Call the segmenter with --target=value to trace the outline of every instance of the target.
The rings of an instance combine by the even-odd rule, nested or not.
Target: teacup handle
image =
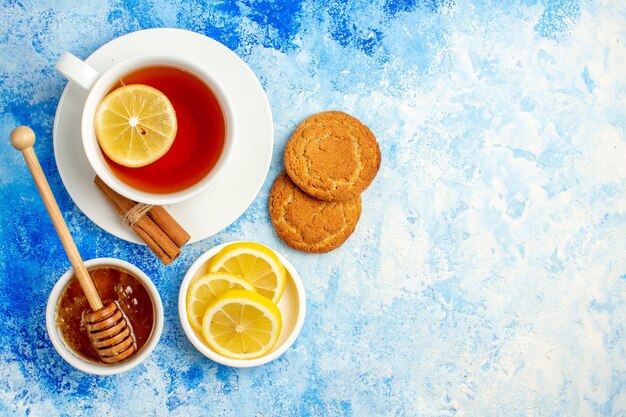
[[[57,62],[55,68],[60,73],[67,79],[72,82],[73,82],[85,90],[90,90],[100,76],[98,72],[86,63],[69,52],[64,52]]]

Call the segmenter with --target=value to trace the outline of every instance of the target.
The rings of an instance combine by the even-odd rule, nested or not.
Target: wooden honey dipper
[[[116,303],[112,302],[104,305],[78,251],[34,151],[35,135],[32,129],[25,126],[21,126],[14,129],[9,137],[14,148],[21,151],[27,164],[47,210],[82,289],[88,301],[91,311],[83,316],[84,318],[90,341],[102,361],[111,364],[120,362],[130,357],[137,351],[135,337],[129,322]]]

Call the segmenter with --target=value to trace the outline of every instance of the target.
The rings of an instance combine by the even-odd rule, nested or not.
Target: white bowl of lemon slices
[[[297,271],[289,261],[279,253],[261,243],[240,241],[227,243],[214,247],[199,257],[188,270],[180,286],[178,306],[181,325],[192,344],[203,354],[214,361],[227,366],[244,368],[262,365],[279,357],[293,344],[303,325],[306,308],[306,299],[303,284]]]

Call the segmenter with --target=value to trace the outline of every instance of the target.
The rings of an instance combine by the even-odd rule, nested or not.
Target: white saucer
[[[168,52],[194,61],[199,65],[211,65],[231,94],[233,108],[237,115],[237,144],[230,163],[229,172],[225,172],[215,186],[191,200],[165,207],[170,213],[191,235],[190,243],[204,239],[221,231],[241,216],[253,201],[259,192],[268,172],[273,150],[273,126],[270,106],[262,86],[250,68],[231,50],[214,40],[197,33],[179,29],[150,29],[132,33],[115,39],[96,50],[86,61],[97,70],[105,70],[120,61],[139,54],[158,52]],[[55,118],[53,134],[55,157],[60,176],[70,196],[81,211],[101,228],[123,240],[144,244],[123,222],[94,183],[95,172],[89,164],[83,150],[80,134],[81,109],[87,93],[69,82],[60,99]]]

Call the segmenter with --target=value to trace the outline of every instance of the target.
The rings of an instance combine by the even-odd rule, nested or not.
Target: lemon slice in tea
[[[141,84],[132,84],[123,86],[112,91],[101,101],[96,110],[94,122],[97,139],[104,153],[112,160],[121,165],[129,167],[139,167],[147,165],[161,158],[171,147],[175,139],[178,125],[174,108],[168,98],[160,91],[152,87]]]
[[[218,353],[229,358],[240,359],[253,359],[263,356],[273,348],[279,337],[282,325],[282,319],[281,314],[276,305],[266,298],[253,291],[245,290],[232,290],[224,293],[209,303],[202,321],[202,333],[209,346]]]

